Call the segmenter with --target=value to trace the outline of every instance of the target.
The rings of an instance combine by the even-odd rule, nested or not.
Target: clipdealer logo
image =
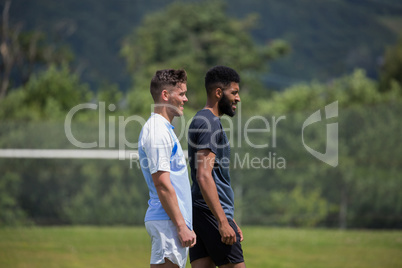
[[[66,136],[71,143],[77,147],[82,148],[118,148],[119,159],[122,160],[126,159],[126,147],[134,149],[138,149],[138,143],[129,142],[126,138],[126,128],[128,124],[138,124],[141,129],[147,120],[137,115],[133,115],[127,118],[123,116],[118,116],[118,123],[115,116],[111,115],[106,121],[106,106],[104,102],[100,102],[99,105],[91,103],[80,104],[72,108],[66,116],[64,127]],[[269,148],[277,148],[277,129],[279,121],[286,120],[285,114],[279,117],[272,116],[272,122],[263,116],[255,115],[248,119],[242,128],[241,104],[239,106],[239,113],[237,117],[238,123],[236,128],[230,118],[224,116],[222,119],[228,121],[229,127],[224,129],[229,135],[228,142],[233,146],[242,147],[242,141],[254,149]],[[310,115],[304,122],[301,129],[302,143],[304,147],[308,152],[319,160],[333,167],[338,167],[338,123],[330,123],[326,124],[326,141],[325,152],[320,152],[313,149],[307,145],[304,132],[307,127],[322,120],[320,109]],[[89,142],[81,142],[74,137],[71,127],[74,115],[79,111],[85,109],[96,110],[99,115],[99,136],[97,141]],[[253,168],[260,166],[263,168],[286,168],[286,159],[282,157],[270,152],[269,155],[262,158],[254,157],[248,153],[244,155],[243,159],[238,155],[235,156],[235,163],[239,163],[240,168],[248,167],[249,162]],[[338,117],[338,100],[324,107],[325,120]],[[263,144],[257,144],[251,141],[249,134],[254,133],[272,135],[272,145],[265,140]],[[184,118],[180,118],[181,128],[178,139],[187,138],[184,132],[191,121],[185,122]],[[255,121],[261,121],[260,128],[257,129],[250,127],[250,123]],[[107,109],[112,112],[116,109],[115,105],[110,104]],[[237,142],[234,138],[234,131],[238,131]],[[106,133],[108,133],[109,142],[106,141]],[[134,157],[136,161],[139,155],[136,153]],[[117,123],[118,133],[114,130]]]
[[[308,152],[318,159],[327,164],[333,167],[338,166],[338,123],[332,123],[326,124],[326,148],[324,153],[319,152],[306,145],[304,137],[304,131],[306,127],[315,123],[321,121],[321,111],[317,110],[307,118],[303,124],[302,129],[302,141],[305,148]],[[338,117],[338,101],[337,101],[325,106],[325,117],[327,120],[331,118]]]

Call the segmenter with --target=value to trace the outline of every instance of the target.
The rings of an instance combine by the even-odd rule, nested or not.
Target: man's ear
[[[168,101],[169,92],[168,91],[164,89],[163,91],[162,89],[161,96],[162,100],[167,101]]]
[[[215,92],[215,94],[216,98],[221,99],[223,94],[223,90],[221,88],[217,88]]]

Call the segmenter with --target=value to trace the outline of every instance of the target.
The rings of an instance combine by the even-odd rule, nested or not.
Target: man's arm
[[[159,171],[151,175],[158,194],[159,199],[164,209],[176,227],[178,232],[179,238],[183,247],[191,247],[195,245],[196,241],[196,237],[195,233],[188,228],[182,215],[179,207],[177,198],[176,193],[172,184],[170,180],[170,173],[165,171]]]
[[[198,150],[196,157],[197,173],[196,177],[203,197],[211,211],[216,218],[218,222],[219,226],[219,231],[222,238],[221,239],[222,242],[228,245],[233,245],[236,241],[236,236],[235,232],[228,222],[226,215],[220,203],[216,185],[212,176],[212,171],[214,164],[215,158],[215,154],[208,149]]]

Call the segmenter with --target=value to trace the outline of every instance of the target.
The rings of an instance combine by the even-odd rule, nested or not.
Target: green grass
[[[243,246],[246,263],[249,268],[284,267],[308,268],[321,267],[327,268],[336,267],[346,268],[351,267],[361,268],[380,267],[402,267],[402,231],[347,231],[312,229],[290,229],[255,227],[244,227],[245,240]],[[125,267],[136,268],[149,267],[150,241],[144,227],[70,227],[36,228],[6,228],[0,229],[0,268],[27,267],[34,268],[41,267],[98,267]]]

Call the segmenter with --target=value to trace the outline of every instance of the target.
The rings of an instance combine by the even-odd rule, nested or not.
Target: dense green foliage
[[[225,64],[236,68],[242,76],[241,93],[242,103],[235,118],[221,117],[232,145],[232,158],[231,173],[236,196],[236,219],[243,224],[291,226],[330,226],[372,228],[402,228],[401,168],[402,153],[399,141],[401,130],[400,118],[402,98],[399,72],[389,72],[387,85],[372,79],[361,68],[325,83],[318,81],[294,85],[280,92],[271,92],[264,87],[261,79],[269,61],[287,51],[286,42],[278,41],[263,45],[256,43],[250,34],[255,17],[251,15],[240,20],[226,14],[223,4],[206,3],[173,4],[165,9],[148,15],[132,33],[127,32],[120,53],[127,61],[134,82],[127,94],[120,91],[119,86],[103,81],[95,92],[65,63],[44,62],[50,66],[33,74],[21,86],[10,89],[4,99],[0,99],[0,148],[67,149],[78,148],[68,139],[65,123],[69,113],[79,104],[92,104],[93,109],[81,109],[72,117],[71,132],[81,143],[96,144],[92,149],[134,149],[141,126],[149,114],[151,98],[147,88],[154,70],[161,68],[185,68],[189,75],[189,101],[184,119],[176,119],[176,132],[184,134],[195,110],[202,108],[205,98],[202,79],[205,72],[211,65]],[[14,159],[0,158],[0,225],[33,224],[92,224],[97,225],[128,224],[142,224],[147,205],[148,191],[137,162],[132,160],[38,159]],[[327,147],[327,123],[337,123],[339,127],[339,161],[335,168],[309,155],[306,145],[319,152],[325,152]],[[337,101],[340,115],[326,120],[324,112],[321,121],[303,128],[304,123],[313,113]],[[398,49],[387,51],[387,59],[397,58]],[[185,135],[179,135],[183,148],[187,148]]]
[[[65,64],[60,69],[53,65],[45,71],[32,75],[26,85],[11,91],[6,100],[2,102],[2,107],[0,111],[0,120],[9,121],[19,120],[26,121],[37,121],[63,119],[69,110],[78,103],[90,100],[90,93],[87,85],[81,83],[78,76],[71,73]]]

